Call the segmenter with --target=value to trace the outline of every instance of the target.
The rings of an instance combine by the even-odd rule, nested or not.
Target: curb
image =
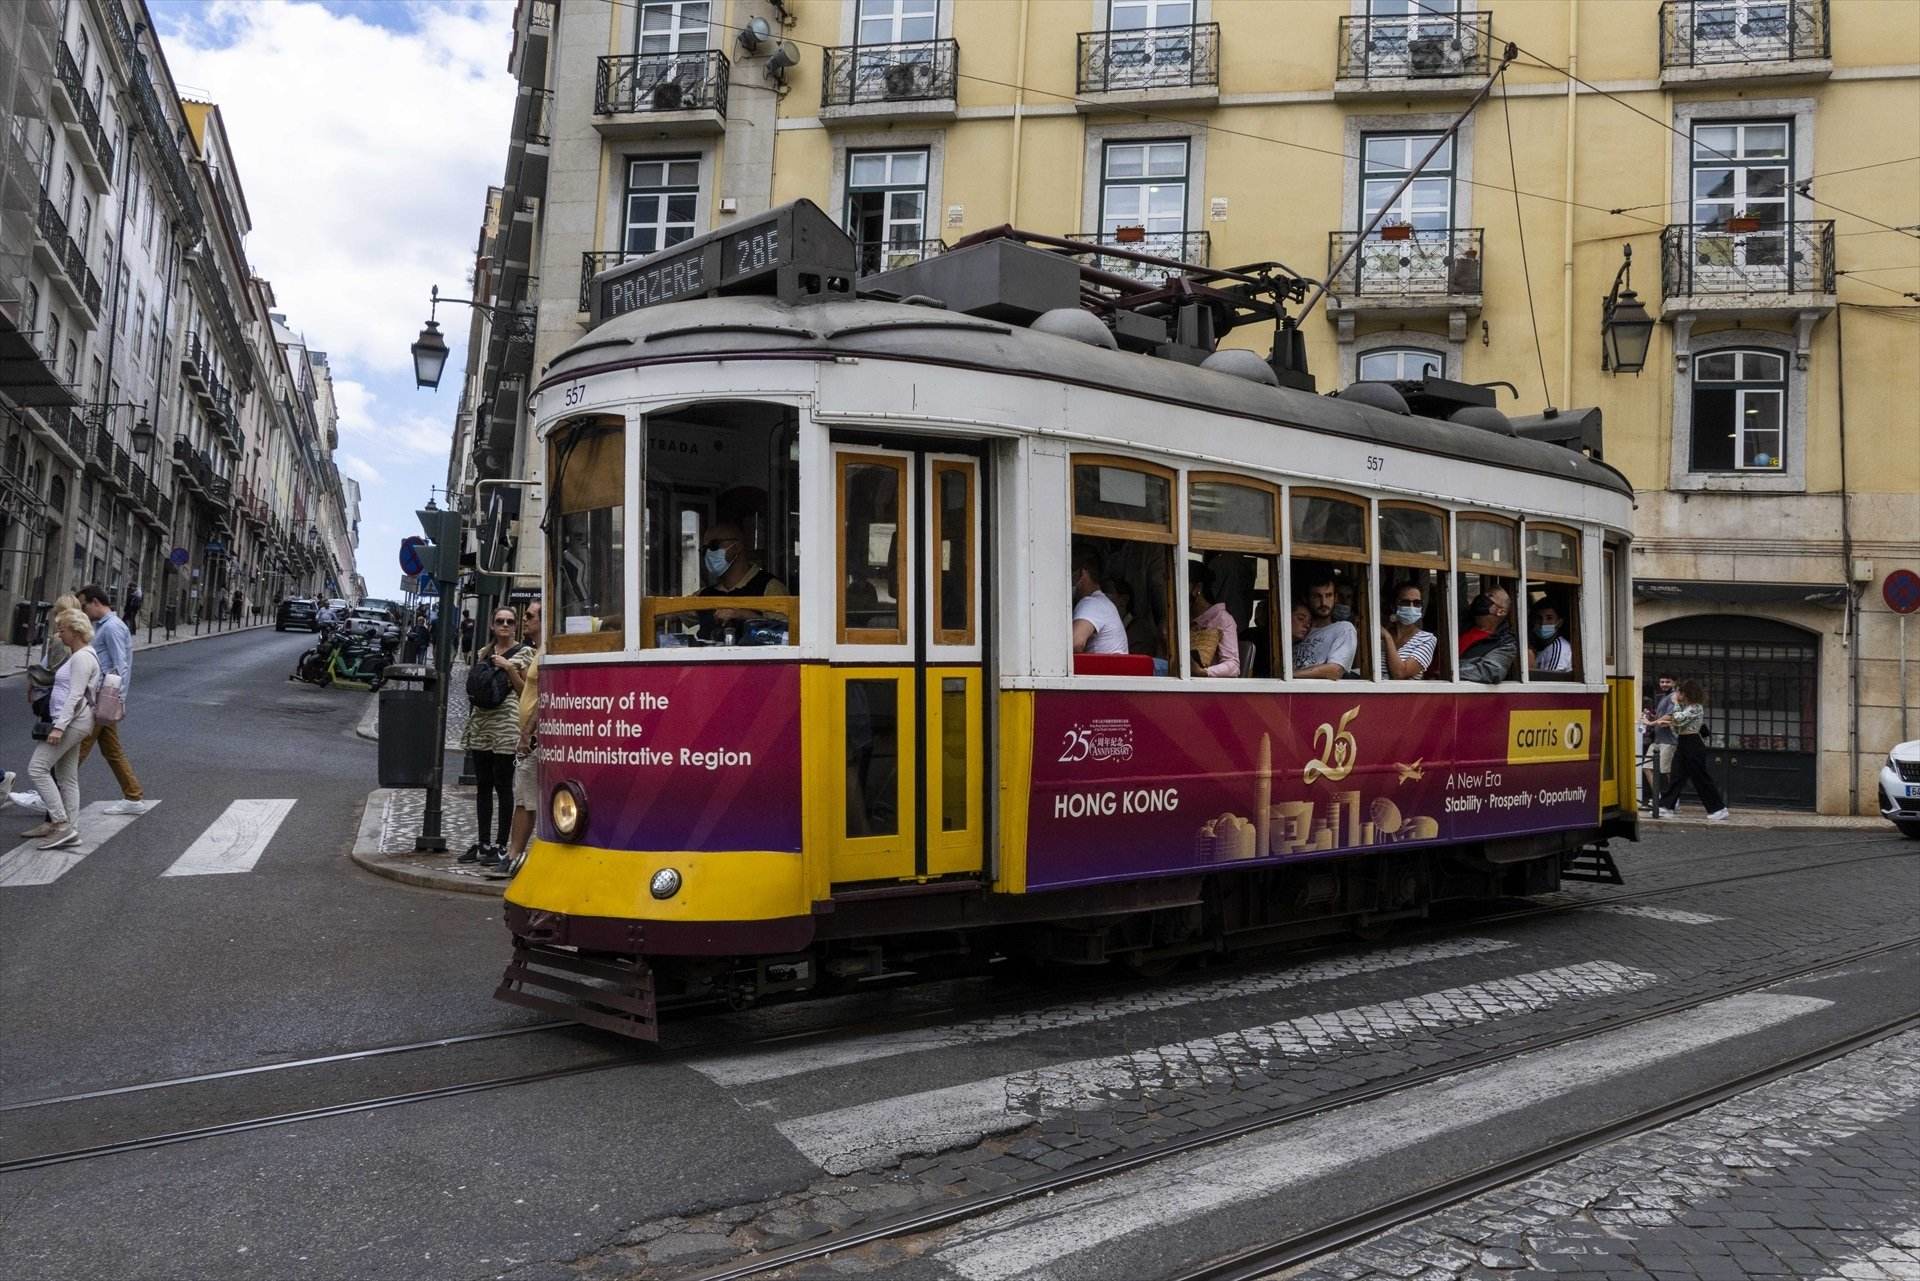
[[[1747,831],[1793,830],[1872,831],[1882,828],[1892,830],[1891,823],[1877,816],[1801,814],[1789,812],[1767,812],[1760,822],[1741,822],[1738,814],[1731,820],[1713,822],[1701,817],[1663,817],[1656,820],[1642,810],[1640,817],[1647,830],[1724,830]]]
[[[354,844],[349,856],[355,864],[374,875],[416,887],[483,896],[498,899],[503,897],[508,882],[487,880],[450,873],[408,861],[419,856],[386,853],[381,850],[381,836],[389,789],[376,788],[367,795]]]
[[[377,698],[369,701],[369,705],[356,725],[355,732],[358,737],[371,741],[378,742],[379,738],[378,727],[379,706]]]
[[[143,645],[136,644],[131,652],[135,657],[144,652],[205,640],[238,635],[273,629],[273,623],[260,623],[243,627],[159,640]],[[27,668],[23,666],[0,672],[0,680],[23,675]]]

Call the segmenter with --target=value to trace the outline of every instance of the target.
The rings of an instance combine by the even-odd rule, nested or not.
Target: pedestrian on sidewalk
[[[80,592],[82,609],[92,623],[93,645],[106,676],[118,678],[119,693],[123,701],[130,699],[132,660],[132,637],[126,625],[112,609],[105,589],[97,585],[89,585]],[[143,789],[120,742],[117,723],[102,723],[92,728],[80,746],[79,763],[83,763],[97,743],[122,792],[123,800],[111,809],[117,813],[140,813]]]
[[[1658,698],[1643,720],[1651,735],[1651,766],[1644,772],[1646,801],[1641,805],[1642,810],[1650,809],[1653,797],[1662,792],[1674,777],[1673,762],[1676,750],[1676,737],[1670,726],[1658,723],[1670,717],[1675,708],[1675,677],[1662,672],[1657,678]]]
[[[475,623],[469,610],[463,608],[459,625],[460,631],[460,645],[459,652],[463,657],[472,654],[475,627]]]
[[[1692,782],[1710,821],[1726,821],[1729,817],[1722,795],[1707,768],[1707,753],[1703,736],[1705,717],[1705,693],[1699,682],[1691,679],[1679,683],[1675,691],[1674,708],[1669,717],[1655,720],[1654,725],[1669,725],[1676,738],[1675,773],[1659,803],[1661,810],[1673,811],[1684,783]]]
[[[76,825],[79,812],[78,776],[82,745],[94,728],[93,707],[102,680],[100,663],[90,644],[95,632],[85,613],[69,609],[54,617],[54,627],[68,655],[56,673],[51,700],[50,726],[43,741],[35,747],[28,773],[47,812],[47,819],[22,833],[26,837],[40,837],[40,849],[70,848],[82,840]]]
[[[505,855],[499,862],[500,870],[510,877],[524,856],[534,828],[539,804],[535,729],[538,707],[538,675],[542,612],[541,602],[536,599],[527,606],[522,619],[521,636],[531,656],[525,668],[513,677],[517,690],[518,743],[513,768],[513,811],[509,844]]]
[[[136,582],[129,584],[125,598],[123,616],[130,633],[137,632],[139,612],[144,602],[144,594]]]
[[[461,745],[474,758],[477,839],[458,861],[496,863],[502,858],[509,837],[513,800],[513,767],[518,744],[518,710],[513,673],[523,674],[532,657],[532,650],[516,641],[518,625],[514,610],[509,605],[494,611],[491,623],[492,643],[482,650],[468,671],[466,690],[470,705]]]

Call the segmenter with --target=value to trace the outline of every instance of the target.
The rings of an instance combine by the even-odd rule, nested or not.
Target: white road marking
[[[1310,1057],[1333,1048],[1482,1023],[1515,1014],[1540,1011],[1571,1000],[1617,995],[1653,985],[1658,976],[1606,960],[1540,971],[1399,1000],[1319,1014],[1121,1054],[1039,1067],[959,1085],[865,1103],[777,1123],[778,1130],[802,1153],[833,1175],[884,1165],[907,1155],[938,1152],[1028,1125],[1047,1114],[1096,1108],[1117,1095],[1230,1083],[1238,1071],[1264,1072],[1273,1060]]]
[[[293,799],[235,799],[163,874],[168,877],[213,874],[242,873],[252,869],[296,803]]]
[[[1674,924],[1693,925],[1703,925],[1721,922],[1728,918],[1676,909],[1626,904],[1597,905],[1593,911],[1645,918]]]
[[[1043,1271],[1069,1255],[1112,1246],[1129,1236],[1168,1227],[1241,1203],[1269,1197],[1351,1166],[1382,1158],[1443,1135],[1565,1097],[1570,1091],[1761,1031],[1831,1005],[1829,1001],[1801,996],[1754,994],[1720,1000],[1690,1011],[1477,1070],[1380,1100],[1164,1162],[1047,1199],[1008,1208],[956,1230],[955,1239],[930,1255],[972,1281],[997,1281]]]
[[[41,850],[37,848],[40,837],[24,840],[0,857],[0,888],[51,884],[112,837],[138,819],[140,814],[121,814],[110,812],[118,802],[96,802],[82,806],[77,826],[82,838],[78,845],[59,850]]]
[[[923,1029],[863,1036],[767,1052],[709,1057],[688,1064],[718,1084],[728,1086],[764,1081],[906,1054],[950,1048],[1087,1024],[1108,1019],[1266,993],[1357,975],[1501,951],[1515,946],[1512,942],[1486,938],[1464,938],[1448,942],[1379,949],[1349,956],[1328,958],[1281,971],[1225,978],[1158,990],[1068,1004]]]

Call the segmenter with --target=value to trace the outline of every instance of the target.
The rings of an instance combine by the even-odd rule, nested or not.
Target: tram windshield
[[[790,407],[754,402],[715,402],[652,414],[642,427],[645,523],[642,624],[643,646],[693,648],[796,644],[798,627],[799,536],[797,412]]]

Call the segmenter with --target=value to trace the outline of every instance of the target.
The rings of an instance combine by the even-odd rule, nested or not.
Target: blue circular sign
[[[402,540],[399,552],[399,563],[403,573],[409,575],[419,575],[424,568],[419,549],[427,540],[421,536],[411,536]]]
[[[190,557],[188,550],[183,547],[176,547],[171,550],[168,558],[170,563],[176,567],[183,567],[188,564]]]
[[[1883,599],[1895,613],[1904,615],[1920,610],[1920,575],[1911,570],[1901,569],[1888,574],[1883,583]]]

